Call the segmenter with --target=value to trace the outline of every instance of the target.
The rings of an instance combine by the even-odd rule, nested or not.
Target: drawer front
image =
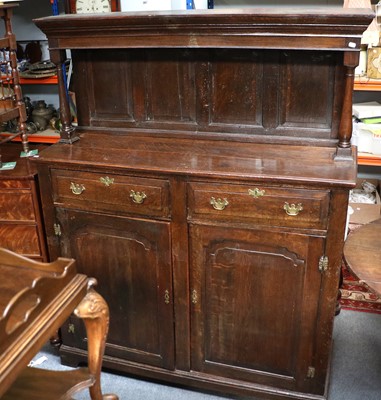
[[[13,179],[11,180],[0,180],[0,189],[30,189],[31,185],[30,181],[27,179]]]
[[[4,191],[0,189],[0,220],[5,221],[35,221],[35,217],[34,210],[32,194],[30,191],[24,190],[8,190]]]
[[[8,224],[4,224],[0,223],[0,247],[3,247],[20,254],[27,256],[41,256],[41,252],[39,244],[38,234],[36,225]]]
[[[188,207],[188,219],[208,218],[214,220],[253,222],[267,225],[319,229],[325,229],[327,225],[330,195],[328,191],[311,190],[262,186],[257,184],[249,186],[241,185],[194,183],[190,183],[188,193],[189,202]]]
[[[169,204],[169,182],[165,180],[135,177],[130,177],[121,175],[81,172],[61,170],[52,170],[53,195],[55,203],[70,208],[76,208],[97,211],[107,211],[122,212],[159,217],[169,217],[170,213]]]

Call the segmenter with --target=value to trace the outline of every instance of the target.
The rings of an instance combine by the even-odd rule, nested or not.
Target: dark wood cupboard
[[[36,20],[36,24],[47,34],[52,58],[59,68],[62,124],[61,142],[42,152],[37,162],[50,257],[64,256],[76,258],[79,271],[98,278],[100,293],[110,306],[110,328],[103,365],[122,372],[208,390],[273,399],[327,399],[332,334],[349,192],[356,182],[356,152],[351,147],[351,104],[354,68],[357,64],[361,35],[373,17],[370,11],[345,9],[292,10],[281,14],[268,9],[177,13],[115,13],[99,16],[59,16]],[[62,329],[61,360],[72,365],[85,360],[86,334],[70,319]],[[61,65],[67,47],[72,51],[79,127],[72,127]]]

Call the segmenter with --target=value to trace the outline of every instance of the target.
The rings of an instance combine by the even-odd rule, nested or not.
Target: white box
[[[186,4],[186,0],[172,0],[172,10],[185,10],[187,9]],[[200,10],[203,9],[208,9],[208,0],[193,0],[194,5],[194,9]]]
[[[358,147],[358,152],[363,153],[372,153],[373,149],[373,135],[370,129],[375,125],[371,124],[366,124],[359,122],[353,122],[353,139],[352,143]],[[379,125],[376,126],[379,127]]]
[[[377,117],[381,117],[381,104],[375,101],[371,101],[373,102],[355,103],[353,105],[353,116],[354,116],[358,119],[372,118]]]
[[[172,0],[121,0],[120,4],[121,6],[121,11],[146,11],[167,10],[172,10]]]
[[[186,10],[186,0],[121,0],[121,11],[140,11],[173,10]],[[199,10],[204,9],[208,9],[208,0],[194,0],[194,8]]]

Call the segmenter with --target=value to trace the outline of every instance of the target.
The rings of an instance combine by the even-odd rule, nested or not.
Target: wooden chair
[[[0,399],[5,400],[70,400],[74,394],[85,388],[89,388],[91,400],[119,400],[115,394],[102,395],[100,380],[101,367],[109,321],[109,311],[106,302],[93,288],[96,281],[81,274],[76,274],[75,260],[60,258],[50,264],[34,261],[5,249],[0,248],[0,316]],[[32,358],[71,314],[73,310],[75,315],[84,320],[88,342],[88,366],[68,371],[49,371],[27,366]]]

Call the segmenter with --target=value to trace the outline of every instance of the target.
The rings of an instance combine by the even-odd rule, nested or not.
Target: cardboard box
[[[349,223],[358,224],[366,224],[375,220],[381,217],[381,202],[379,193],[377,190],[376,195],[376,204],[358,203],[349,203],[350,208],[349,213]],[[378,188],[378,179],[373,179],[359,178],[356,185],[356,188],[361,188],[362,182],[367,181],[374,184]],[[353,212],[350,211],[353,210]]]
[[[373,48],[368,48],[368,52],[367,71],[367,77],[369,78],[376,79],[380,79],[381,77],[381,47],[371,47]]]

